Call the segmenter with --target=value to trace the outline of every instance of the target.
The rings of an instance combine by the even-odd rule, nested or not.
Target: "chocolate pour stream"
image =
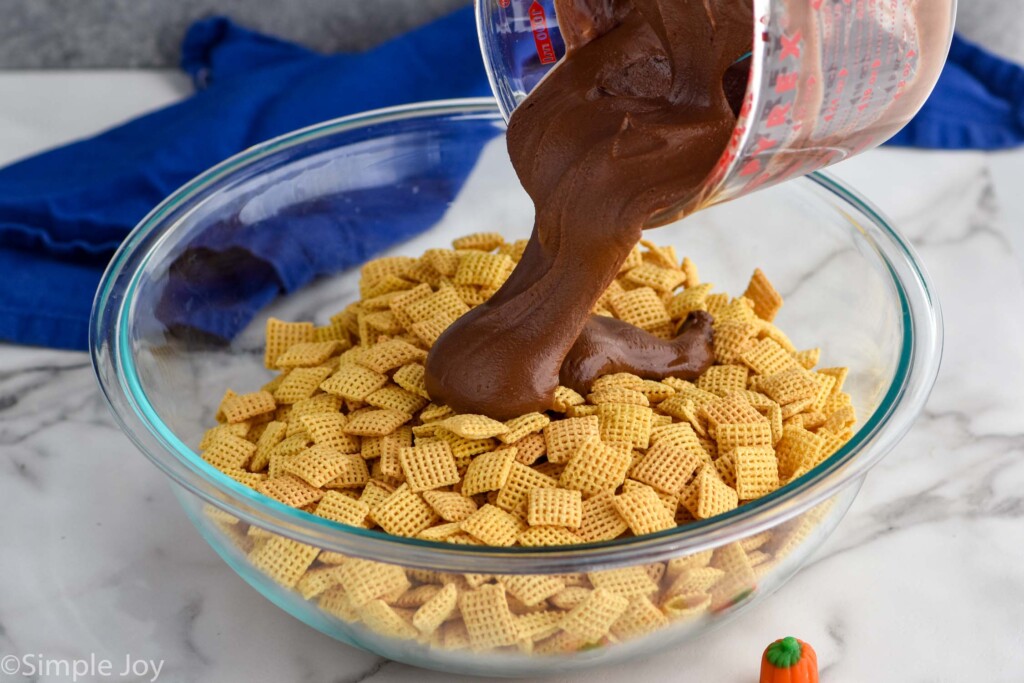
[[[427,359],[427,388],[432,398],[463,412],[484,414],[499,420],[549,408],[559,382],[585,394],[596,377],[607,372],[631,372],[645,378],[697,378],[713,361],[711,316],[701,311],[690,315],[674,340],[663,340],[621,321],[589,313],[618,273],[649,219],[667,206],[682,205],[693,211],[697,191],[728,144],[746,84],[746,68],[734,65],[751,48],[752,0],[557,0],[556,8],[569,53],[513,113],[506,140],[516,172],[535,205],[535,226],[527,247],[513,274],[496,294],[454,323],[436,342]]]

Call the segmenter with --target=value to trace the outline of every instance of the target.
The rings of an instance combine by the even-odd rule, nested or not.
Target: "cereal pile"
[[[557,391],[554,411],[523,415],[503,423],[480,415],[460,414],[431,402],[423,384],[426,352],[448,325],[496,292],[516,264],[526,242],[506,243],[498,234],[475,234],[455,241],[452,249],[430,249],[421,258],[387,257],[363,266],[359,300],[334,316],[328,326],[268,320],[265,364],[280,373],[259,391],[240,395],[229,390],[200,446],[202,457],[225,474],[287,505],[339,523],[443,543],[501,546],[550,546],[595,542],[653,533],[719,515],[776,490],[824,461],[850,438],[855,417],[850,397],[842,390],[846,368],[816,369],[819,349],[799,351],[772,322],[783,301],[764,274],[756,270],[744,295],[734,299],[701,282],[693,262],[645,241],[635,249],[595,310],[669,339],[691,311],[706,310],[715,317],[715,364],[694,383],[671,378],[658,382],[623,374],[601,377],[586,397],[564,386]],[[649,566],[570,576],[497,577],[420,572],[320,551],[212,512],[215,521],[245,549],[256,567],[347,621],[361,621],[379,634],[422,639],[443,647],[538,647],[561,651],[601,640],[617,629],[620,638],[733,599],[807,530],[732,545],[707,554]]]

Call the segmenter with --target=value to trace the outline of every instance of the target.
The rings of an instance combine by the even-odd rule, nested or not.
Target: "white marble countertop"
[[[876,151],[834,169],[886,210],[917,246],[943,301],[947,328],[944,368],[927,410],[905,441],[869,478],[847,518],[809,566],[770,601],[705,639],[652,659],[566,678],[593,683],[631,680],[753,683],[763,645],[782,635],[795,634],[817,646],[825,683],[1019,682],[1024,679],[1024,392],[1024,279],[1018,253],[1024,253],[1024,152],[998,155]],[[48,659],[108,658],[121,670],[126,658],[164,660],[160,681],[446,681],[452,676],[415,670],[341,645],[299,623],[260,597],[216,557],[186,520],[163,477],[119,432],[100,397],[86,355],[0,345],[0,657],[38,653]],[[18,73],[0,73],[0,164],[92,131],[181,96],[188,87],[183,78],[166,72]],[[0,681],[30,680],[0,673]],[[130,680],[152,680],[151,670]]]

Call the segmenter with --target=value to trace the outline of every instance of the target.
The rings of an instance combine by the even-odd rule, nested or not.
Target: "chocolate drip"
[[[727,145],[736,121],[737,84],[744,74],[736,62],[751,48],[752,0],[559,0],[556,8],[570,52],[514,113],[508,131],[508,147],[517,174],[536,206],[534,232],[519,264],[504,286],[487,302],[456,321],[437,341],[427,358],[427,387],[431,397],[462,412],[482,413],[500,420],[549,408],[558,383],[585,391],[599,374],[624,371],[655,379],[671,376],[693,379],[713,362],[711,317],[702,313],[692,315],[675,340],[664,340],[622,322],[594,316],[590,313],[653,217],[672,207],[695,210],[700,188]]]

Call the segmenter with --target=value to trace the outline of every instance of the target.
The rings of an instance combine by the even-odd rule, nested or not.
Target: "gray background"
[[[246,25],[327,51],[364,49],[426,21],[467,4],[470,0],[0,0],[0,68],[160,67],[177,65],[180,41],[187,25],[196,19],[216,14],[225,14]]]
[[[0,0],[0,68],[158,67],[175,65],[184,28],[193,20],[213,14],[228,14],[244,24],[327,51],[362,49],[465,4],[469,0]],[[964,34],[1014,58],[1024,62],[1024,0],[961,0],[959,28]]]

